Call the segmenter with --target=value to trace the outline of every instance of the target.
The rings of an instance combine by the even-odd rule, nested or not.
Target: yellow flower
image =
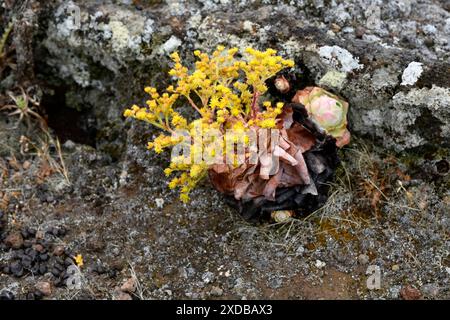
[[[202,166],[201,165],[197,165],[193,164],[190,170],[190,177],[195,178],[199,176],[204,170]]]
[[[210,102],[210,106],[211,108],[215,108],[219,106],[219,100],[217,96],[215,96],[211,98]]]
[[[188,146],[190,154],[174,157],[164,172],[168,176],[176,172],[180,174],[169,182],[169,189],[177,188],[181,190],[180,199],[185,202],[189,200],[189,193],[201,179],[208,168],[205,163],[192,163],[192,160],[197,160],[196,156],[206,152],[213,156],[221,156],[215,148],[219,142],[222,147],[222,157],[226,151],[224,138],[225,130],[234,129],[237,133],[235,141],[242,140],[248,144],[250,138],[245,134],[249,127],[257,125],[262,128],[276,128],[276,117],[282,112],[283,104],[278,102],[274,107],[270,101],[263,102],[264,108],[255,115],[252,111],[252,102],[257,95],[261,97],[267,90],[265,82],[284,68],[293,66],[294,62],[276,55],[276,51],[272,49],[261,51],[251,48],[246,49],[244,59],[239,59],[235,56],[238,51],[237,47],[226,50],[222,44],[210,55],[195,49],[194,54],[196,58],[194,70],[189,71],[182,63],[179,53],[174,51],[170,56],[173,62],[172,68],[168,73],[175,81],[164,90],[159,92],[155,87],[147,86],[144,90],[150,97],[143,108],[135,105],[124,111],[123,115],[147,122],[166,132],[148,143],[148,148],[159,153],[180,143],[183,138],[173,138],[172,132],[179,129],[186,130],[192,138],[201,137],[200,142]],[[197,117],[189,121],[178,112],[178,106],[192,106]],[[220,140],[203,138],[204,133],[213,129],[219,132],[213,136]],[[237,158],[233,161],[237,164]]]
[[[173,125],[178,128],[183,128],[187,127],[187,120],[179,114],[175,112],[173,115],[172,122]]]
[[[136,115],[135,115],[138,120],[144,120],[146,117],[147,113],[145,111],[141,110],[137,112]]]
[[[276,126],[276,122],[275,119],[265,119],[259,122],[259,126],[262,128],[274,128]]]
[[[185,203],[189,202],[190,198],[188,194],[184,193],[183,193],[181,194],[180,195],[180,200],[184,203]]]
[[[240,110],[238,108],[234,107],[231,109],[231,114],[234,116],[238,116],[240,114]]]
[[[84,264],[83,258],[81,254],[76,255],[75,257],[73,257],[77,266],[80,267],[82,267]]]
[[[178,184],[178,180],[179,182],[178,178],[173,178],[170,182],[168,186],[169,186],[170,190],[171,189],[177,188],[176,187]]]
[[[133,115],[133,111],[129,109],[127,109],[125,110],[123,115],[126,117],[129,117]]]

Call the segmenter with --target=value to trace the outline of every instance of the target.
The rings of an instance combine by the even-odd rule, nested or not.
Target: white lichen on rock
[[[404,71],[402,75],[402,80],[401,85],[414,85],[420,77],[423,71],[422,65],[424,64],[417,62],[415,62],[414,61],[410,63]]]
[[[349,51],[338,46],[323,46],[319,48],[319,54],[324,61],[334,67],[343,72],[353,72],[351,71],[362,69],[363,65],[359,63],[359,59],[354,57]]]
[[[176,50],[182,43],[180,39],[179,40],[176,36],[172,35],[161,47],[160,49],[160,53],[164,53],[169,54]]]
[[[127,47],[128,45],[128,41],[130,37],[130,35],[127,28],[122,22],[118,21],[111,21],[109,24],[110,27],[112,32],[112,47],[114,51],[120,51]]]
[[[437,123],[430,123],[429,125],[437,130],[440,129],[440,136],[446,140],[450,139],[450,124],[448,120],[450,117],[450,88],[444,88],[437,86],[432,86],[432,89],[425,88],[412,90],[406,93],[400,92],[393,97],[394,104],[395,106],[404,105],[410,106],[408,112],[412,112],[415,108],[417,111],[420,107],[424,107],[428,109],[433,117],[437,119]]]
[[[381,67],[383,68],[376,69],[373,73],[371,78],[373,87],[377,90],[383,90],[389,88],[394,88],[398,83],[398,73],[395,72],[387,67]]]
[[[44,41],[44,45],[53,57],[47,60],[48,64],[58,69],[61,77],[66,78],[71,78],[82,87],[94,86],[99,88],[103,85],[91,77],[89,64],[93,61],[100,64],[115,73],[119,72],[120,68],[130,61],[144,61],[152,59],[152,52],[143,50],[151,41],[156,28],[154,20],[139,13],[124,9],[119,10],[115,7],[107,5],[97,7],[91,14],[88,8],[82,5],[77,6],[71,1],[61,3],[57,9],[53,19],[49,21],[47,37]],[[72,7],[76,7],[79,12],[79,22],[70,13]]]

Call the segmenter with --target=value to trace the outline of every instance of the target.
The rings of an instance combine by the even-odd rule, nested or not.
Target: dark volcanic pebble
[[[60,271],[58,269],[54,268],[52,268],[50,272],[51,272],[53,276],[58,277],[60,275]]]
[[[14,300],[15,298],[14,294],[11,292],[7,290],[3,290],[0,294],[0,300]]]
[[[21,260],[21,263],[23,267],[28,269],[31,268],[32,263],[32,259],[28,256],[24,256]]]
[[[33,245],[32,241],[31,241],[27,239],[28,240],[25,240],[23,245],[25,249],[26,248],[29,248],[33,246]]]
[[[57,261],[55,262],[61,265],[65,264],[64,263],[64,259],[60,257],[56,257],[55,261]]]
[[[48,269],[46,265],[42,264],[40,264],[39,267],[39,272],[42,276],[43,275],[47,272],[47,268]]]
[[[30,236],[35,237],[37,232],[36,229],[32,228],[28,228],[27,231],[30,235]]]
[[[23,267],[21,263],[18,261],[14,261],[16,262],[11,263],[10,268],[12,274],[17,277],[21,277],[24,273]]]
[[[36,264],[31,268],[30,272],[31,270],[32,274],[38,274],[39,272],[39,266],[40,265]]]
[[[65,227],[63,226],[59,227],[52,227],[51,229],[47,230],[47,233],[52,235],[56,237],[63,237],[65,236],[67,231]]]
[[[66,268],[74,263],[72,259],[66,253],[69,251],[63,246],[57,246],[58,250],[54,250],[54,246],[50,240],[36,237],[38,232],[33,228],[24,227],[19,231],[1,235],[0,236],[2,246],[7,250],[11,248],[12,252],[10,261],[0,266],[1,273],[6,274],[10,274],[16,277],[21,277],[26,274],[37,275],[43,275],[49,272],[59,281],[59,286],[63,286],[65,283],[63,279],[67,277]],[[58,236],[64,236],[68,230],[64,226],[51,228],[47,233]],[[40,299],[38,292],[29,292],[27,298]]]
[[[70,266],[74,264],[73,260],[69,257],[65,259],[64,263],[66,267]]]
[[[60,237],[64,237],[66,235],[67,231],[67,229],[63,226],[61,226],[58,230],[58,236]]]
[[[54,269],[55,268],[61,272],[65,270],[66,268],[65,269],[64,265],[58,263],[54,265]]]
[[[39,255],[39,259],[42,261],[47,261],[49,259],[49,255],[46,253]]]
[[[38,256],[38,252],[35,250],[34,249],[30,250],[27,254],[32,260],[32,261],[36,261]]]
[[[65,285],[65,281],[62,279],[58,279],[54,281],[54,283],[55,287],[61,287]]]
[[[3,230],[4,229],[5,229],[7,223],[6,214],[2,211],[0,209],[0,236]]]
[[[98,274],[103,274],[107,272],[108,271],[105,267],[101,265],[96,265],[98,266],[93,266],[95,267],[91,270],[94,272]]]
[[[21,232],[21,234],[24,239],[28,239],[30,236],[30,234],[29,234],[27,229],[23,229]]]
[[[42,298],[43,296],[43,295],[39,290],[35,290],[33,294],[36,300],[38,300]]]

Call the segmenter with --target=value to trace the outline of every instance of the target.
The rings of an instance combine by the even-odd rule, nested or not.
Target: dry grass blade
[[[136,284],[136,289],[134,293],[132,294],[134,295],[141,300],[145,300],[144,293],[144,289],[138,278],[134,268],[132,264],[129,262],[128,262],[130,269],[131,275]]]
[[[44,139],[39,138],[39,144],[36,144],[29,139],[25,137],[21,136],[21,143],[27,145],[27,148],[31,148],[35,150],[35,154],[41,161],[41,165],[40,172],[38,175],[39,178],[43,180],[48,176],[55,172],[61,175],[65,181],[66,185],[71,185],[71,184],[67,168],[63,157],[61,145],[58,138],[55,140],[48,131],[44,131],[45,135]],[[56,150],[57,157],[56,158],[53,156],[51,151],[52,147]]]

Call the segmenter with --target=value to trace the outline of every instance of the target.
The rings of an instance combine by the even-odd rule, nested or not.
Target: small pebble
[[[36,232],[36,238],[39,239],[44,239],[45,235],[45,232],[41,230],[40,230]]]
[[[400,296],[405,300],[418,300],[421,298],[421,294],[419,290],[409,285],[407,285],[400,290]]]
[[[43,252],[44,250],[44,246],[43,248],[42,244],[34,244],[33,247],[33,249],[37,251],[38,252]]]
[[[9,266],[4,266],[2,270],[4,272],[2,273],[9,274],[11,273],[11,270]]]
[[[120,288],[121,291],[128,293],[132,293],[136,290],[137,284],[136,279],[132,277],[133,278],[129,278]]]
[[[14,233],[10,233],[5,240],[5,244],[13,249],[20,249],[22,246],[24,242],[24,240],[21,234],[22,233],[16,232],[12,232]]]
[[[30,236],[27,230],[28,229],[25,229],[21,231],[21,236],[22,234],[23,239],[26,239]]]
[[[53,276],[58,277],[60,275],[60,271],[58,269],[54,268],[52,268],[51,271],[50,271]]]
[[[14,300],[15,298],[14,294],[10,291],[8,290],[4,290],[0,292],[0,300]]]
[[[30,236],[35,237],[37,232],[36,229],[32,228],[28,228],[28,230],[27,230],[30,235]]]
[[[72,258],[69,257],[64,260],[64,264],[67,268],[68,267],[74,264],[74,262]]]
[[[355,31],[356,38],[361,39],[364,35],[366,31],[364,27],[358,26]]]
[[[43,264],[40,264],[39,267],[39,272],[42,276],[43,275],[47,272],[47,266]]]
[[[437,285],[430,283],[432,284],[426,284],[421,287],[421,293],[422,291],[424,295],[429,298],[433,298],[437,297],[440,291],[439,285],[438,287]]]
[[[49,259],[49,255],[45,253],[40,255],[39,254],[39,259],[42,261],[47,261]]]
[[[316,260],[315,265],[317,268],[321,269],[326,266],[326,263],[320,260]]]
[[[36,298],[34,294],[34,293],[31,292],[27,294],[26,299],[29,300],[35,300]]]
[[[24,170],[28,170],[30,168],[31,164],[31,162],[27,160],[22,164],[22,166]]]
[[[54,268],[58,270],[60,272],[65,271],[66,268],[62,265],[58,263],[54,265]]]
[[[358,257],[358,262],[362,265],[366,265],[369,261],[369,257],[365,254],[360,254]]]
[[[132,298],[130,294],[120,291],[118,291],[114,296],[114,300],[132,300]]]
[[[63,246],[59,245],[57,245],[53,250],[53,255],[58,256],[60,256],[64,254],[65,250]]]
[[[219,288],[221,287],[213,286],[211,289],[210,293],[212,297],[213,296],[218,297],[223,295],[223,289]]]
[[[28,240],[24,240],[23,247],[26,248],[31,248],[33,245],[32,241],[31,241],[27,239]]]
[[[16,261],[12,263],[11,262],[10,269],[12,274],[17,277],[21,277],[22,276],[24,272],[23,267],[20,262]]]
[[[52,292],[51,284],[49,282],[41,281],[37,283],[36,282],[35,288],[45,296],[50,296]]]
[[[35,297],[35,299],[39,300],[40,299],[44,296],[43,295],[40,291],[36,290],[33,292],[33,293]]]

